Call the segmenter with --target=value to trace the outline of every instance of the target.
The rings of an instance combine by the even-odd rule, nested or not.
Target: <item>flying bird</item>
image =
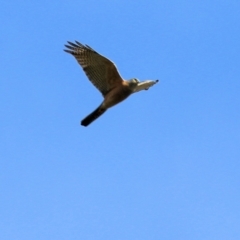
[[[137,92],[141,90],[146,90],[153,85],[159,81],[157,80],[149,80],[140,82],[137,78],[133,78],[127,81],[122,78],[119,73],[114,63],[105,57],[101,55],[94,50],[90,46],[81,44],[77,41],[74,43],[68,41],[68,45],[65,45],[66,49],[64,51],[74,56],[80,65],[83,69],[85,73],[94,86],[102,93],[104,99],[100,106],[81,121],[81,125],[87,126],[95,120],[105,112],[109,108],[119,103],[124,100],[133,93]]]

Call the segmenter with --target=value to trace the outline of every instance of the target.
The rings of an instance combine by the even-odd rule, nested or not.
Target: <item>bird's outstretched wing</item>
[[[64,46],[68,48],[64,50],[74,56],[83,69],[85,73],[94,86],[105,96],[110,90],[123,81],[114,63],[108,59],[98,53],[90,47],[88,45],[84,45],[76,41],[76,43],[68,42],[68,45]]]

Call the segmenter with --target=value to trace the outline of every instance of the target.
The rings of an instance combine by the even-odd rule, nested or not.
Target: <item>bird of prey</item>
[[[101,92],[104,98],[103,102],[101,103],[99,107],[81,121],[81,125],[87,126],[95,120],[105,112],[109,108],[119,103],[124,100],[133,93],[137,92],[141,90],[146,90],[153,85],[159,81],[157,80],[149,80],[141,82],[138,79],[134,78],[127,81],[122,78],[119,73],[114,63],[105,57],[96,52],[96,51],[87,45],[83,45],[77,41],[74,43],[68,41],[68,45],[65,45],[66,49],[64,51],[74,56],[83,69],[85,73],[94,86]]]

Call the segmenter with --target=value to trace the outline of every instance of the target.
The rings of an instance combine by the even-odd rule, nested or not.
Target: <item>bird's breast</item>
[[[128,89],[130,88],[124,85],[121,85],[121,86],[113,88],[105,97],[104,100],[104,106],[107,108],[109,108],[119,103],[124,100],[132,93],[131,89]]]

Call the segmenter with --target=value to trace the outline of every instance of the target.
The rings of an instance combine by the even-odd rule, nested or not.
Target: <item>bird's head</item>
[[[133,78],[128,81],[129,83],[129,87],[133,90],[136,88],[140,81],[138,80],[139,79]]]

